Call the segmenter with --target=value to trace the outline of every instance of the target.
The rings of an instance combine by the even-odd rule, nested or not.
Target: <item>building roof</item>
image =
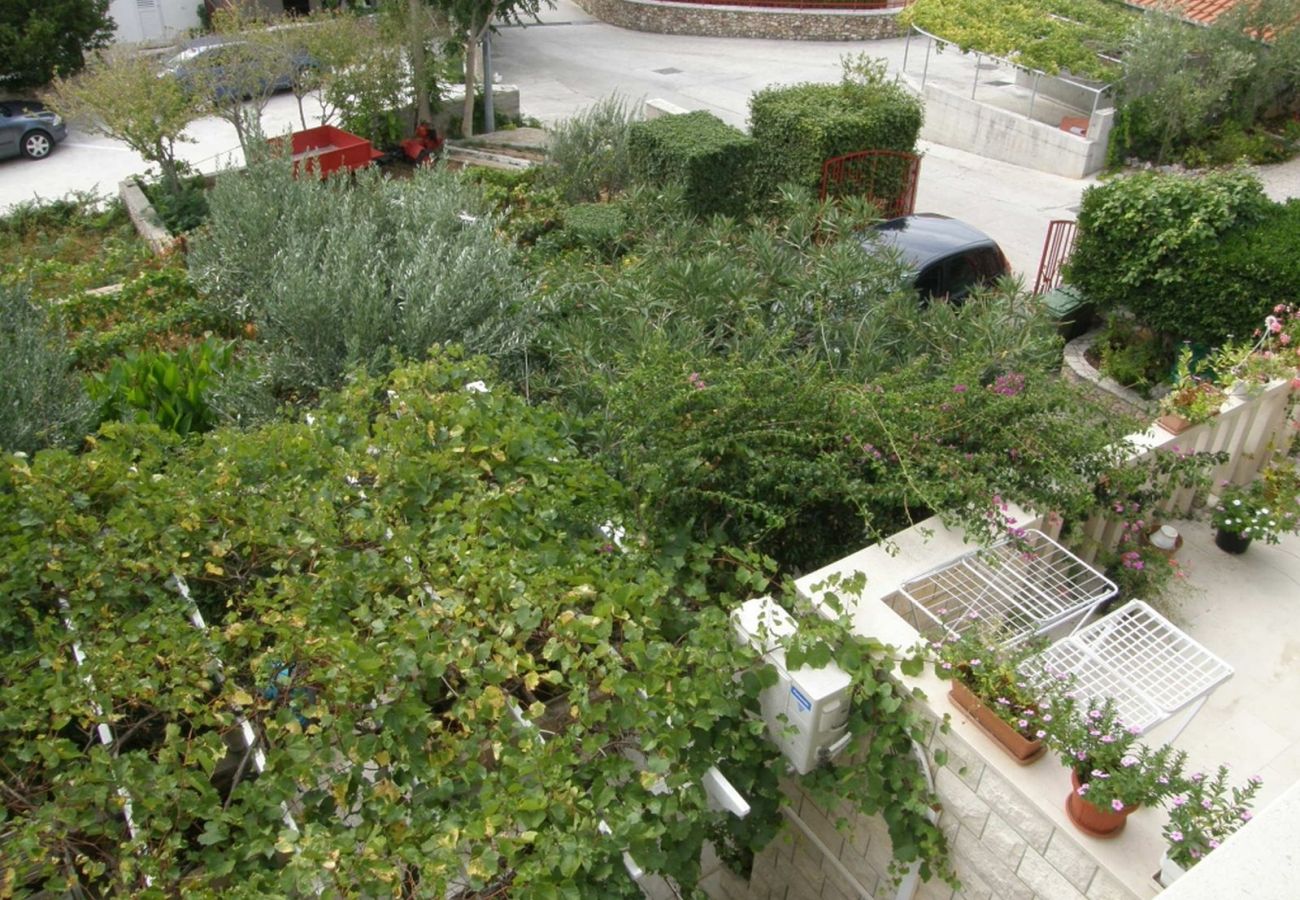
[[[1222,15],[1237,5],[1241,0],[1124,0],[1131,5],[1146,8],[1156,8],[1171,6],[1186,19],[1206,25],[1211,24]]]

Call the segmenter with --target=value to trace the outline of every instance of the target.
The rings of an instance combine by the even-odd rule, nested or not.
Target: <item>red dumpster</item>
[[[374,150],[369,141],[331,125],[323,125],[314,128],[292,133],[290,139],[295,175],[301,170],[318,173],[322,178],[341,168],[352,170],[363,168],[382,155],[379,151]]]

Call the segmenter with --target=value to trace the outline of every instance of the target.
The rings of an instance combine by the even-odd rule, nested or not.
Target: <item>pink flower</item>
[[[1035,738],[1042,739],[1046,737],[1047,733],[1045,730],[1040,729],[1035,732]]]
[[[1112,809],[1117,812],[1122,812],[1124,808],[1124,804],[1121,800],[1117,799],[1112,799],[1111,804]]]
[[[1220,846],[1220,842],[1217,840],[1211,839],[1207,842],[1210,849],[1214,849]]]
[[[1126,768],[1134,766],[1138,763],[1138,759],[1131,755],[1126,755],[1120,761],[1122,766]]]
[[[1085,796],[1089,788],[1089,784],[1082,784],[1077,790],[1078,796]]]
[[[1253,814],[1248,810],[1244,810],[1240,815],[1241,821],[1249,821],[1253,818]]]
[[[967,392],[967,386],[964,384],[955,384],[952,389],[953,392],[959,394]]]
[[[1185,838],[1182,832],[1178,830],[1173,830],[1175,831],[1170,832],[1169,837],[1172,841],[1176,842],[1180,842]]]

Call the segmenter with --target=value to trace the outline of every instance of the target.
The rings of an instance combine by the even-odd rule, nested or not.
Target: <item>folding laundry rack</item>
[[[1090,698],[1114,698],[1121,722],[1144,733],[1184,709],[1191,707],[1170,740],[1177,737],[1203,705],[1212,691],[1233,674],[1233,668],[1138,599],[1061,639],[1024,665],[1027,675],[1034,671],[1072,675],[1076,690]]]
[[[1118,592],[1115,584],[1041,532],[1030,529],[1022,539],[1004,541],[986,549],[972,551],[903,584],[887,602],[927,639],[952,638],[971,628],[987,629],[1010,645],[1074,625],[1070,632],[1024,664],[1023,671],[1030,677],[1072,676],[1077,690],[1086,698],[1114,698],[1124,725],[1146,731],[1191,706],[1174,737],[1183,730],[1215,688],[1234,673],[1230,666],[1138,599],[1086,625],[1088,618]]]
[[[1040,531],[1028,529],[1023,538],[1003,541],[988,548],[972,551],[901,585],[893,607],[926,638],[953,637],[977,624],[1007,637],[1008,642],[1018,642],[1073,621],[1076,629],[1088,615],[1117,593],[1117,585]]]

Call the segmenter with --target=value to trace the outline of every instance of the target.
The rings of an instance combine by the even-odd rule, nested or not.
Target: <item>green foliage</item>
[[[923,116],[921,102],[901,86],[886,79],[883,65],[861,59],[846,62],[845,78],[839,85],[807,83],[766,88],[753,94],[750,101],[751,132],[760,147],[758,167],[765,192],[787,182],[815,189],[820,184],[822,163],[831,157],[872,149],[914,152]],[[877,189],[877,196],[887,196],[890,191]]]
[[[563,226],[558,238],[566,245],[587,249],[603,258],[612,259],[624,247],[628,225],[626,213],[621,205],[608,203],[587,203],[569,207],[564,212]]]
[[[554,126],[550,131],[547,147],[547,164],[541,175],[541,183],[556,188],[566,202],[573,203],[596,200],[618,193],[630,183],[629,135],[632,125],[638,118],[634,105],[618,95],[612,95]]]
[[[47,446],[76,445],[89,427],[89,405],[72,371],[72,358],[58,322],[51,319],[45,307],[31,299],[25,289],[0,283],[0,451],[30,453]]]
[[[336,73],[325,87],[326,102],[339,112],[339,125],[345,130],[365,138],[380,147],[394,146],[408,133],[411,125],[407,117],[399,112],[408,102],[405,95],[408,89],[400,47],[379,44],[347,68]]]
[[[1300,533],[1300,473],[1293,459],[1284,457],[1267,466],[1247,485],[1228,485],[1222,492],[1212,520],[1215,528],[1271,544],[1278,544],[1283,533]]]
[[[207,178],[200,174],[194,174],[182,180],[179,192],[163,191],[152,183],[142,180],[138,182],[165,225],[174,236],[193,230],[203,223],[207,215]]]
[[[79,368],[99,369],[113,358],[133,350],[167,347],[186,342],[220,326],[223,322],[209,314],[200,302],[185,270],[173,260],[161,268],[147,271],[123,283],[121,290],[111,293],[79,293],[66,298],[58,307],[61,320],[70,337],[71,349]],[[231,328],[226,333],[232,337],[237,331]]]
[[[1111,311],[1092,346],[1100,355],[1099,371],[1124,386],[1134,389],[1145,396],[1151,387],[1163,381],[1175,361],[1162,340],[1149,328],[1140,325],[1127,313]]]
[[[531,895],[636,896],[621,854],[693,888],[703,840],[755,851],[778,829],[782,759],[750,715],[754,687],[771,674],[731,633],[725,612],[738,598],[765,586],[768,572],[757,558],[687,541],[659,546],[637,535],[614,551],[595,525],[629,521],[632,510],[620,486],[573,450],[560,417],[524,404],[480,365],[448,356],[377,380],[361,376],[308,417],[249,430],[219,429],[188,443],[151,425],[110,425],[81,457],[53,451],[0,468],[0,709],[6,848],[3,876],[17,890],[119,894],[154,889],[289,895],[325,887],[342,895],[384,894],[403,884],[440,897],[453,885]],[[923,728],[889,678],[890,650],[817,620],[797,652],[840,662],[853,676],[857,697],[850,726],[866,754],[860,765],[829,768],[807,780],[810,788],[867,813],[884,812],[900,860],[919,859],[925,874],[947,875],[942,834],[925,817],[934,799],[906,747]],[[755,804],[747,821],[710,810],[698,779],[714,764]],[[246,716],[266,753],[266,771],[242,764],[235,714]],[[118,738],[110,752],[93,741],[95,726],[107,719]],[[138,838],[128,839],[119,788],[130,798]],[[209,624],[201,631],[188,621],[195,607]],[[468,391],[466,383],[487,379],[491,392]],[[86,660],[73,662],[74,638]]]
[[[745,215],[751,201],[753,167],[758,149],[757,141],[708,112],[698,111],[634,123],[631,127],[628,139],[628,156],[633,177],[656,186],[677,185],[682,188],[688,208],[697,215]]]
[[[1138,15],[1120,5],[1099,0],[918,0],[899,15],[902,25],[915,25],[964,51],[977,51],[1011,60],[1019,65],[1053,74],[1066,70],[1077,76],[1111,80],[1116,76],[1115,65],[1100,58],[1099,53],[1116,54],[1127,32],[1137,24]]]
[[[1195,166],[1236,163],[1244,158],[1257,163],[1275,161],[1286,156],[1284,144],[1254,128],[1264,119],[1284,112],[1300,89],[1300,24],[1295,20],[1293,0],[1265,0],[1237,5],[1206,27],[1160,10],[1148,11],[1124,41],[1124,78],[1120,85],[1120,105],[1109,152],[1112,164],[1122,164],[1131,157],[1162,162],[1176,159]],[[1267,34],[1267,43],[1256,38]]]
[[[1226,234],[1196,272],[1197,302],[1209,305],[1216,302],[1222,307],[1218,315],[1220,340],[1230,335],[1242,338],[1253,335],[1276,304],[1296,299],[1300,276],[1300,200],[1292,199],[1283,204],[1269,204],[1255,223],[1247,228],[1237,228]]]
[[[211,394],[215,384],[232,365],[233,345],[210,338],[203,342],[168,353],[155,351],[131,352],[115,362],[107,372],[96,374],[87,383],[88,394],[98,405],[98,417],[101,422],[118,419],[155,423],[163,429],[184,436],[209,430],[217,424],[218,416],[211,403]]]
[[[108,13],[109,0],[6,0],[0,11],[0,81],[12,88],[42,86],[56,76],[69,76],[82,68],[86,52],[106,46],[112,38],[115,25]]]
[[[27,201],[13,206],[0,220],[0,280],[29,286],[34,297],[56,298],[75,291],[103,286],[133,274],[153,259],[148,246],[140,239],[120,202],[116,198],[108,200],[89,194],[72,194],[62,199],[47,201]]]
[[[421,168],[409,179],[387,180],[379,172],[361,172],[353,179],[292,178],[288,160],[269,160],[221,177],[209,195],[210,213],[207,228],[192,237],[189,269],[210,313],[235,327],[252,322],[281,390],[307,392],[338,383],[350,366],[385,367],[395,358],[421,359],[435,343],[455,342],[505,358],[515,350],[518,307],[523,303],[525,283],[511,248],[497,239],[495,222],[474,187],[440,168]]]
[[[1069,280],[1103,311],[1127,307],[1139,322],[1169,336],[1210,344],[1222,341],[1227,335],[1250,333],[1277,300],[1265,295],[1224,297],[1220,287],[1207,288],[1215,270],[1221,265],[1223,242],[1243,239],[1267,215],[1271,205],[1255,176],[1243,171],[1224,171],[1195,177],[1141,172],[1085,190],[1079,216],[1079,236],[1067,271]],[[1257,258],[1256,265],[1272,265],[1278,260]]]
[[[1263,780],[1258,776],[1251,776],[1244,787],[1228,786],[1228,767],[1220,765],[1213,778],[1207,778],[1204,773],[1194,773],[1183,780],[1170,800],[1168,821],[1161,832],[1169,843],[1168,852],[1169,858],[1184,868],[1191,868],[1251,819],[1250,808]]]

